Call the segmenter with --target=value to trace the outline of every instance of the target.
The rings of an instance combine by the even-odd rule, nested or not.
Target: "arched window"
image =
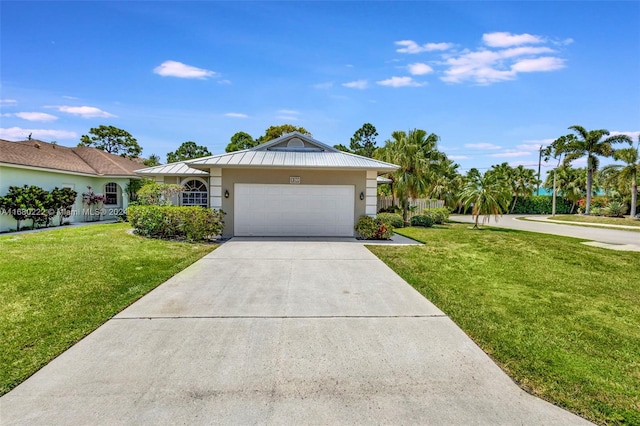
[[[183,184],[184,190],[182,193],[182,206],[197,206],[208,207],[208,194],[206,184],[198,180],[190,180]]]
[[[105,184],[104,190],[104,194],[106,198],[105,205],[118,205],[118,187],[117,183],[113,182],[108,182],[110,183]]]

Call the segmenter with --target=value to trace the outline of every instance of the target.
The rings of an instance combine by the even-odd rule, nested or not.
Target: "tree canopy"
[[[276,139],[288,133],[297,132],[311,136],[311,133],[303,127],[297,127],[293,125],[289,124],[282,124],[284,125],[271,126],[265,130],[265,134],[261,136],[257,139],[258,144],[264,143],[274,139]]]
[[[182,143],[176,151],[167,153],[167,163],[173,163],[193,159],[212,155],[207,147],[198,145],[192,141],[187,141]]]
[[[136,139],[128,131],[111,126],[100,125],[99,127],[90,129],[87,135],[82,135],[78,146],[88,146],[96,148],[112,154],[119,155],[123,157],[134,158],[138,158],[142,151]]]
[[[239,131],[232,136],[229,143],[224,150],[227,152],[233,152],[246,149],[249,149],[257,145],[258,143],[252,136],[245,132]]]
[[[358,129],[350,140],[350,151],[355,154],[371,158],[373,157],[376,147],[376,142],[375,137],[379,135],[374,125],[365,122],[362,127]]]
[[[284,125],[271,126],[265,130],[265,134],[254,140],[252,136],[245,132],[239,131],[232,136],[230,142],[225,149],[226,152],[232,152],[251,148],[274,139],[276,139],[288,133],[297,132],[311,136],[311,133],[302,127],[297,127],[290,124],[282,124]]]
[[[145,159],[142,163],[147,166],[150,167],[156,166],[161,164],[160,162],[160,158],[159,156],[155,154],[151,154],[148,159]]]

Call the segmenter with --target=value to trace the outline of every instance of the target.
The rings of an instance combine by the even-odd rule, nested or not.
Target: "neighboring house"
[[[353,236],[355,223],[361,215],[375,216],[377,208],[377,175],[398,169],[395,165],[343,152],[303,134],[294,132],[250,149],[138,170],[139,175],[154,179],[158,182],[180,184],[186,187],[179,201],[180,205],[198,205],[222,210],[226,213],[223,236]]]
[[[10,186],[36,185],[50,192],[55,187],[61,188],[69,187],[78,193],[72,214],[67,220],[73,222],[113,218],[120,214],[127,208],[128,202],[127,195],[125,190],[131,179],[141,179],[133,172],[142,165],[138,162],[89,147],[66,147],[37,140],[30,140],[14,142],[0,139],[0,196],[6,195]],[[88,214],[88,206],[83,203],[82,194],[88,192],[88,186],[92,187],[93,193],[106,196],[106,202],[101,206],[103,215],[92,216]],[[10,214],[0,214],[0,232],[16,228],[16,222]]]

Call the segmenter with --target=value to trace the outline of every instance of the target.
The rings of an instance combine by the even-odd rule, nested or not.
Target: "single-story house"
[[[0,139],[0,196],[7,195],[10,186],[36,185],[50,192],[54,188],[70,188],[78,193],[69,222],[79,222],[91,220],[115,218],[128,207],[126,188],[132,179],[137,180],[141,178],[133,172],[141,167],[141,163],[91,147],[67,147],[34,139],[14,142]],[[102,215],[90,214],[88,206],[83,203],[82,193],[89,193],[89,186],[96,195],[105,195],[106,201],[100,206]],[[16,229],[16,222],[10,214],[0,214],[0,232]]]
[[[222,210],[226,213],[223,236],[353,236],[355,223],[361,215],[375,216],[377,209],[377,175],[397,170],[398,166],[373,159],[342,152],[307,135],[293,132],[250,149],[138,170],[140,176],[151,178],[160,183],[180,184],[186,187],[178,203],[182,205],[197,205]]]

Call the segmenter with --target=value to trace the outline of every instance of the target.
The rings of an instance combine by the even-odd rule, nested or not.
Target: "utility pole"
[[[539,152],[539,159],[538,170],[538,174],[537,178],[538,178],[537,190],[536,195],[539,196],[540,185],[541,169],[542,150],[542,145],[540,145]]]

